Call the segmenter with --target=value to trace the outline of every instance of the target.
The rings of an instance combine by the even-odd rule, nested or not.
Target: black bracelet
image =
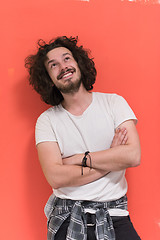
[[[91,163],[91,158],[89,154],[90,153],[88,150],[87,153],[86,151],[82,160],[82,176],[83,174],[83,167],[87,167],[87,154],[89,156],[90,160],[90,168],[92,168]]]

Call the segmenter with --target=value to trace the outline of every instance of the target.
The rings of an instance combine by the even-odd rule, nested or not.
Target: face
[[[45,63],[45,66],[47,70],[50,77],[57,88],[63,93],[72,93],[77,92],[81,84],[81,73],[77,63],[73,57],[73,56],[70,50],[66,48],[62,47],[59,47],[52,50],[47,53],[47,58],[48,58]]]

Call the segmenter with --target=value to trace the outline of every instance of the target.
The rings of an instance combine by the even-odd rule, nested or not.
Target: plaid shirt
[[[119,209],[127,210],[127,199],[126,195],[118,200],[107,202],[100,202],[82,201],[78,201],[67,199],[61,199],[56,197],[52,194],[47,203],[45,207],[45,213],[48,219],[48,231],[47,240],[53,240],[56,233],[64,221],[70,216],[70,221],[67,232],[66,240],[87,240],[87,221],[85,212],[85,208],[95,209],[96,221],[96,232],[95,230],[97,240],[115,240],[115,234],[113,226],[112,220],[109,214],[108,209],[118,208]]]

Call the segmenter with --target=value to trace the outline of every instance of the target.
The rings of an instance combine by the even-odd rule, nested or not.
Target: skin
[[[52,188],[57,189],[62,187],[77,186],[83,185],[94,181],[102,177],[112,171],[117,171],[132,167],[137,167],[140,163],[140,154],[141,156],[140,144],[138,134],[133,120],[125,121],[115,130],[115,134],[110,148],[103,151],[94,152],[90,153],[92,161],[92,169],[90,169],[89,162],[87,159],[87,166],[83,170],[83,175],[81,175],[81,163],[85,153],[73,155],[63,160],[57,142],[42,142],[37,145],[38,154],[41,166],[45,176]],[[92,93],[87,92],[80,80],[81,74],[78,66],[71,53],[68,49],[60,47],[52,50],[47,54],[48,59],[45,63],[46,68],[53,82],[59,89],[63,89],[61,92],[64,98],[62,105],[66,110],[75,115],[81,115],[92,102]],[[59,78],[62,72],[66,74],[63,78]],[[70,71],[74,69],[74,72],[69,74],[68,69]]]
[[[102,151],[91,153],[90,154],[92,161],[92,167],[96,169],[102,170],[117,171],[125,169],[131,167],[135,167],[139,165],[140,163],[140,146],[139,139],[134,122],[131,120],[125,122],[120,125],[120,130],[116,130],[116,132],[110,149],[109,149]],[[82,161],[84,154],[78,154],[73,156],[72,156],[63,160],[63,164],[69,165],[71,164],[80,165]],[[90,166],[89,161],[87,161],[89,167]]]
[[[59,47],[49,51],[47,55],[48,59],[45,63],[45,66],[53,82],[56,86],[62,93],[66,93],[73,94],[78,91],[79,87],[81,83],[81,74],[77,63],[74,59],[72,54],[68,49],[63,47]]]

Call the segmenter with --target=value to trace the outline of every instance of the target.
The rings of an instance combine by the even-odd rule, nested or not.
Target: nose
[[[60,73],[63,69],[63,71],[67,70],[68,67],[67,67],[66,63],[61,63],[60,66]]]
[[[67,70],[69,68],[65,65],[67,64],[59,64],[59,75],[57,77],[58,81],[62,76]]]

